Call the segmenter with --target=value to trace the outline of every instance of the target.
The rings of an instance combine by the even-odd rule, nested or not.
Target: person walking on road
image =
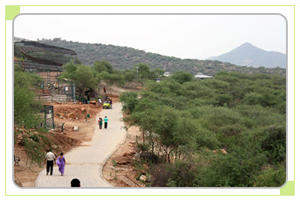
[[[48,175],[50,169],[50,175],[54,174],[53,173],[53,166],[55,157],[54,153],[51,152],[51,149],[49,149],[48,152],[45,157],[45,163],[47,160],[46,173]]]
[[[81,187],[80,182],[80,180],[76,178],[72,179],[71,183],[71,187]]]
[[[104,121],[104,128],[107,129],[108,120],[107,116],[105,116]]]
[[[101,107],[102,103],[101,99],[100,98],[98,99],[99,103],[99,107]]]
[[[103,89],[104,93],[106,93],[106,89],[104,85]]]
[[[112,109],[112,99],[109,99],[109,101],[111,109]]]
[[[66,163],[65,158],[63,155],[63,154],[62,152],[58,158],[57,157],[56,163],[59,168],[59,171],[61,174],[62,177],[64,173],[65,163]]]
[[[103,129],[102,128],[103,121],[102,118],[99,117],[98,123],[99,127],[99,129]]]

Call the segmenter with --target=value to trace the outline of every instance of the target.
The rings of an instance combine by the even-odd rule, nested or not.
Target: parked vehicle
[[[103,109],[111,109],[111,104],[109,102],[105,101],[103,104]]]

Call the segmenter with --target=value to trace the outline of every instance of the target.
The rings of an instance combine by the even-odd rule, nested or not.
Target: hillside
[[[256,47],[249,43],[246,43],[242,45],[229,52],[216,57],[212,57],[208,59],[216,60],[224,62],[229,62],[237,65],[248,66],[257,67],[264,66],[262,67],[272,68],[277,67],[286,68],[286,55],[278,52],[272,51],[266,51]]]
[[[128,47],[115,46],[113,45],[82,43],[57,39],[43,39],[38,42],[66,48],[74,50],[78,55],[78,59],[85,65],[93,65],[94,61],[99,60],[105,60],[112,64],[114,69],[128,69],[132,68],[139,63],[146,63],[152,68],[161,68],[168,72],[181,71],[179,70],[190,72],[194,74],[201,72],[208,75],[214,75],[220,71],[229,71],[240,72],[250,74],[260,73],[271,74],[280,74],[285,76],[285,69],[277,68],[272,69],[262,68],[257,68],[242,66],[238,66],[230,63],[211,60],[182,59],[173,57],[165,56],[159,54],[147,52]]]

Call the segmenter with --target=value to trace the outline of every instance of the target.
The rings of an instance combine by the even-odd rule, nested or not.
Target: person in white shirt
[[[55,159],[55,155],[50,151],[52,150],[47,150],[48,152],[45,157],[45,162],[47,161],[46,171],[46,175],[48,175],[50,169],[50,175],[54,174],[53,173],[53,165],[55,160],[53,159]]]
[[[99,107],[101,107],[102,103],[101,99],[99,98],[98,102],[99,100]]]

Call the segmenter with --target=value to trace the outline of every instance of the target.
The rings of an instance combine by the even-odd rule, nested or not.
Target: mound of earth
[[[102,108],[97,105],[96,102],[90,102],[96,104],[64,103],[48,103],[54,106],[54,118],[55,124],[61,126],[64,122],[63,131],[60,128],[46,134],[49,139],[54,142],[55,146],[59,147],[59,152],[63,152],[66,153],[83,142],[90,141],[94,133],[96,118],[98,119],[97,115],[101,112]],[[138,127],[129,127],[127,134],[127,139],[118,149],[107,162],[103,169],[103,177],[115,186],[126,187],[134,187],[145,186],[142,182],[136,180],[139,173],[134,170],[135,150],[135,142],[136,136],[141,135]],[[46,167],[39,167],[36,163],[32,163],[28,157],[23,147],[19,143],[15,143],[14,150],[14,154],[22,159],[21,160],[18,165],[14,167],[14,180],[17,185],[24,187],[35,187],[35,181],[40,171]],[[125,89],[114,87],[107,87],[107,92],[105,95],[112,99],[113,103],[118,102],[120,93],[129,90],[134,90],[129,88]],[[74,131],[75,126],[78,127],[78,131]],[[90,117],[86,119],[88,112]],[[46,146],[45,148],[45,155],[46,153]],[[54,153],[57,155],[60,153]]]
[[[139,176],[146,172],[137,171],[135,167],[136,143],[136,139],[141,137],[141,133],[138,126],[132,126],[128,128],[126,140],[116,151],[108,160],[104,166],[102,172],[104,180],[105,178],[109,182],[116,187],[144,187],[146,186],[143,182],[139,181]]]
[[[102,109],[96,105],[88,104],[90,105],[85,104],[63,103],[54,103],[54,118],[55,124],[60,125],[64,123],[63,131],[59,130],[55,131],[51,131],[45,134],[44,134],[49,140],[53,142],[55,147],[58,147],[58,152],[62,152],[66,153],[83,142],[91,140],[92,136],[94,132],[95,123],[95,119]],[[30,159],[27,155],[24,148],[20,143],[21,137],[16,143],[14,147],[14,155],[19,156],[21,160],[18,165],[14,165],[14,178],[17,184],[17,185],[25,187],[35,187],[35,181],[40,171],[46,167],[39,167],[37,163],[32,163]],[[88,109],[90,114],[90,118],[85,119]],[[78,131],[73,130],[74,126],[78,126]],[[54,152],[57,156],[59,153]],[[45,148],[45,155],[46,153],[46,147]],[[71,114],[75,114],[74,116]]]

